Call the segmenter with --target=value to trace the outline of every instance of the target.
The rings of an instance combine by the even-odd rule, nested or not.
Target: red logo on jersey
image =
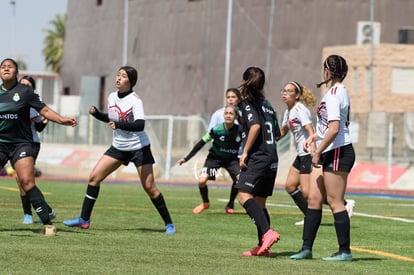
[[[128,120],[128,118],[132,110],[132,108],[129,109],[124,112],[123,112],[119,106],[115,104],[116,105],[110,106],[109,105],[109,109],[112,109],[117,116],[119,122],[127,122]]]

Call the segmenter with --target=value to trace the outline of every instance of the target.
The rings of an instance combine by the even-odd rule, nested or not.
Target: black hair
[[[124,70],[127,74],[130,84],[131,88],[130,86],[131,91],[132,89],[136,84],[138,79],[138,74],[136,69],[130,66],[123,66],[118,70]]]
[[[231,92],[235,93],[239,101],[241,101],[241,93],[239,89],[237,88],[229,88],[226,90],[226,94],[225,92],[226,96],[229,92]]]
[[[24,79],[30,82],[32,86],[33,90],[36,90],[36,85],[35,80],[30,76],[26,75],[22,77],[21,77],[19,81],[19,82],[23,79]]]
[[[11,61],[14,65],[16,68],[17,74],[19,70],[18,69],[18,65],[16,61],[14,59],[10,58],[6,58],[2,60],[0,64],[1,67],[5,61]]]
[[[247,98],[249,100],[253,100],[258,98],[259,97],[264,97],[263,92],[265,81],[265,74],[263,70],[257,67],[248,67],[243,74],[243,84],[239,87],[241,87],[241,93],[243,97],[243,98]]]
[[[348,67],[346,61],[342,56],[336,55],[329,55],[325,60],[323,64],[324,68],[328,70],[331,74],[331,78],[324,81],[318,84],[317,85],[318,88],[332,80],[332,78],[336,77],[340,79],[341,83],[346,76],[348,71]]]

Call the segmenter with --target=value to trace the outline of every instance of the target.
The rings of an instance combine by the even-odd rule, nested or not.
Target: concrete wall
[[[129,0],[127,63],[139,68],[139,82],[136,89],[143,99],[146,114],[209,114],[223,105],[224,83],[227,1],[221,0]],[[340,45],[352,45],[356,43],[357,22],[370,20],[370,0],[306,0],[276,0],[272,25],[273,30],[270,36],[271,0],[233,0],[231,63],[229,86],[239,86],[243,71],[249,66],[269,67],[266,90],[268,97],[281,115],[285,107],[280,101],[279,89],[288,81],[296,80],[316,91],[315,85],[321,78],[321,61],[324,56],[322,48]],[[114,78],[117,70],[123,62],[124,1],[102,1],[102,6],[97,6],[97,0],[69,0],[64,59],[62,72],[63,84],[72,94],[79,94],[81,76],[102,76],[102,104],[105,105],[106,95],[114,90]],[[381,22],[381,43],[398,43],[398,31],[400,27],[414,25],[409,10],[414,10],[414,1],[406,0],[375,0],[375,20]],[[350,57],[351,64],[359,59]],[[268,47],[268,40],[271,36],[271,48]]]

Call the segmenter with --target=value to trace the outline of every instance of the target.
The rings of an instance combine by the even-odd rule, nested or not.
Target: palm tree
[[[66,22],[66,18],[67,18],[66,14],[62,15],[57,14],[54,20],[49,22],[53,27],[52,29],[48,29],[44,30],[47,34],[44,40],[44,44],[43,53],[45,60],[46,64],[46,68],[50,68],[54,72],[59,74],[61,67],[61,63],[63,59],[64,47],[64,42]]]

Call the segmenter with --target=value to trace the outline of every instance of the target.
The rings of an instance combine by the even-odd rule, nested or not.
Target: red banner
[[[347,186],[351,188],[364,188],[387,189],[389,185],[387,184],[388,178],[388,166],[379,164],[369,164],[357,163],[353,168],[348,178]],[[399,177],[407,171],[407,166],[391,166],[391,175],[390,184],[391,186],[397,181]]]

